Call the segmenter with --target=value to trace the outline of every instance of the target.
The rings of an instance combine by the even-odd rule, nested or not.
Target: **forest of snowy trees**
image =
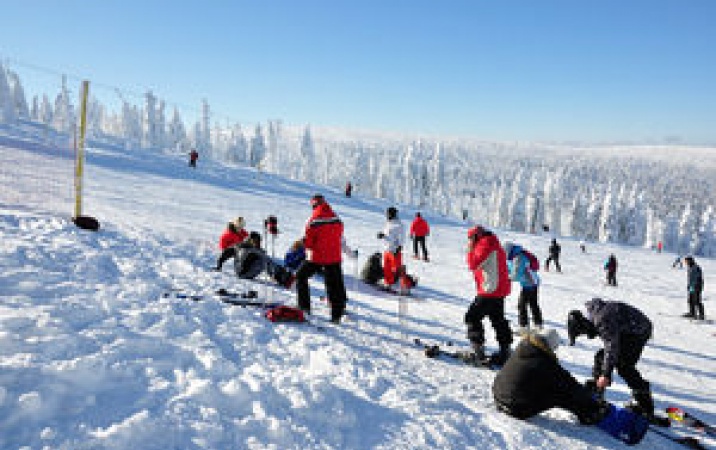
[[[169,112],[165,101],[148,91],[141,106],[122,99],[122,107],[113,112],[91,94],[88,109],[88,141],[121,143],[127,151],[146,149],[186,155],[193,147],[206,159],[247,166],[301,180],[339,187],[351,180],[355,193],[386,199],[500,228],[539,233],[546,225],[555,235],[649,247],[661,241],[666,251],[716,257],[716,219],[714,191],[715,167],[678,156],[689,147],[671,147],[672,159],[650,158],[650,151],[663,151],[665,147],[595,146],[587,148],[544,144],[480,142],[472,140],[420,139],[371,135],[287,126],[277,120],[251,126],[212,124],[212,112],[207,101],[202,104],[200,119],[188,127],[176,106]],[[32,123],[72,136],[77,125],[77,106],[64,77],[59,92],[33,95],[29,102],[18,74],[0,65],[0,124]],[[712,160],[716,159],[716,149],[700,149]]]

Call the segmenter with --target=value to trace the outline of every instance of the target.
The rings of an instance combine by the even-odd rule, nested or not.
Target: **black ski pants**
[[[485,339],[482,321],[485,317],[489,318],[495,331],[497,341],[501,349],[508,350],[513,339],[509,324],[505,317],[504,306],[504,297],[482,297],[477,295],[466,313],[464,320],[467,326],[467,337],[473,344],[484,345]]]
[[[220,271],[223,265],[227,260],[236,256],[236,250],[234,246],[230,246],[230,247],[225,248],[222,252],[217,261],[216,269]]]
[[[346,293],[342,270],[341,263],[331,264],[317,264],[310,261],[304,261],[295,274],[296,278],[297,298],[299,308],[310,313],[311,309],[310,289],[308,282],[309,278],[322,270],[324,279],[327,298],[331,308],[331,318],[334,320],[340,320],[345,310],[346,304]]]
[[[554,262],[557,272],[561,272],[561,268],[559,260],[559,256],[554,255],[550,255],[546,260],[545,262],[545,266],[546,270],[549,270],[549,266],[551,261],[555,261]]]
[[[608,270],[606,276],[607,284],[613,286],[617,286],[616,273],[616,271]]]
[[[420,246],[423,255],[423,259],[428,260],[428,252],[426,246],[426,236],[415,236],[413,239],[413,246],[414,256],[418,258],[418,251]]]
[[[621,333],[620,338],[619,353],[617,357],[616,370],[619,376],[623,378],[629,388],[633,391],[640,391],[649,390],[650,384],[641,376],[640,372],[636,369],[636,365],[649,338],[649,336]],[[603,375],[612,375],[602,373],[603,362],[604,358],[604,349],[600,349],[595,355],[592,373],[595,380]]]
[[[688,296],[689,311],[690,315],[696,318],[703,320],[705,317],[704,308],[701,297],[701,291],[696,291],[694,292],[690,292]]]
[[[520,327],[526,327],[529,325],[528,312],[528,306],[532,313],[533,325],[541,327],[543,324],[543,320],[541,310],[538,303],[538,287],[532,288],[522,288],[522,289],[518,298],[518,320]]]

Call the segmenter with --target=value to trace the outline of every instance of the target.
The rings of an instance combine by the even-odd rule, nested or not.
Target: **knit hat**
[[[310,203],[311,203],[312,208],[314,208],[324,203],[325,203],[325,198],[320,194],[315,194],[311,199]]]
[[[387,207],[386,215],[387,213],[387,218],[390,220],[396,218],[398,213],[398,209],[392,206],[388,208]]]
[[[233,222],[234,226],[238,229],[243,229],[245,226],[245,221],[243,217],[239,216]]]
[[[553,352],[557,350],[561,342],[561,338],[555,329],[546,329],[536,332],[535,336],[543,341]]]
[[[251,231],[249,235],[249,239],[258,245],[260,245],[261,241],[261,234],[255,231]]]
[[[476,225],[468,230],[468,238],[471,239],[478,238],[482,237],[485,233],[486,232],[485,228],[480,225]]]

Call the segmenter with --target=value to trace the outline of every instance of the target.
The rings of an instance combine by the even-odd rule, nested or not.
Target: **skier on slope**
[[[545,262],[545,270],[549,272],[549,266],[551,261],[555,261],[554,262],[557,272],[561,272],[561,266],[559,260],[560,255],[561,251],[561,246],[557,243],[556,239],[553,238],[549,247],[549,256]]]
[[[378,233],[377,237],[383,241],[383,270],[384,288],[388,290],[392,290],[397,278],[401,278],[403,284],[404,270],[402,259],[402,251],[404,240],[405,231],[402,223],[398,217],[398,209],[392,206],[386,209],[386,216],[387,220],[385,225],[383,231]]]
[[[331,322],[339,323],[344,313],[346,302],[346,294],[341,263],[342,263],[342,239],[344,226],[341,220],[333,211],[322,195],[316,194],[311,199],[312,213],[306,224],[304,242],[306,253],[306,259],[301,265],[296,273],[297,297],[299,308],[310,315],[311,303],[308,279],[319,271],[323,271],[326,292],[331,308]]]
[[[511,344],[513,339],[509,324],[505,317],[504,300],[510,293],[511,287],[506,260],[506,255],[497,237],[490,231],[478,225],[468,230],[468,250],[466,258],[469,270],[473,272],[477,290],[477,295],[467,311],[464,320],[467,326],[467,336],[474,350],[474,356],[476,360],[485,360],[484,345],[485,339],[482,321],[487,315],[492,323],[500,349],[490,357],[490,363],[494,365],[502,365],[508,358]]]
[[[687,266],[687,284],[688,296],[689,312],[683,315],[684,317],[693,318],[700,320],[704,320],[705,318],[703,302],[701,298],[704,285],[703,274],[700,266],[695,261],[694,257],[689,255],[684,258],[684,260]]]
[[[507,242],[504,246],[508,261],[508,268],[511,280],[519,282],[521,286],[521,290],[518,300],[518,321],[520,328],[517,334],[523,334],[527,332],[529,328],[528,306],[532,314],[533,324],[537,329],[541,329],[543,325],[542,313],[538,301],[538,296],[540,280],[539,276],[533,268],[531,259],[536,257],[530,255],[522,246],[509,242]]]
[[[589,319],[576,310],[569,312],[567,327],[571,346],[578,335],[585,334],[591,339],[599,335],[605,347],[596,352],[592,371],[593,379],[586,383],[598,396],[603,396],[606,389],[612,383],[612,373],[614,368],[631,390],[633,398],[631,408],[647,417],[651,421],[656,420],[654,413],[654,404],[649,383],[641,375],[636,367],[646,343],[652,336],[652,321],[638,309],[625,303],[613,301],[605,301],[599,298],[594,298],[585,304]]]
[[[248,238],[236,247],[236,256],[234,262],[235,274],[242,279],[253,279],[263,272],[265,272],[280,285],[286,288],[290,289],[295,281],[295,278],[292,273],[272,260],[261,247],[261,235],[255,231],[250,233]]]
[[[192,149],[189,155],[190,159],[189,160],[189,166],[193,168],[196,168],[196,164],[199,157],[199,156],[198,152],[194,149]]]
[[[409,234],[413,242],[413,258],[419,259],[418,248],[420,246],[423,255],[422,259],[427,262],[428,260],[428,252],[426,246],[426,238],[430,232],[430,228],[428,224],[422,216],[420,212],[417,212],[409,230]]]
[[[606,281],[608,285],[617,287],[616,273],[617,271],[617,260],[614,254],[610,254],[604,264],[604,269],[606,272]]]
[[[560,340],[556,331],[552,329],[538,332],[532,331],[525,336],[494,379],[492,390],[497,409],[515,418],[526,419],[552,408],[562,408],[574,413],[583,425],[594,425],[630,445],[640,442],[648,428],[648,422],[642,417],[628,410],[620,408],[593,397],[592,392],[581,384],[566,370],[560,365],[556,353]]]
[[[248,233],[244,229],[245,225],[245,221],[243,217],[238,217],[233,221],[228,223],[224,231],[221,235],[219,241],[219,246],[221,253],[213,270],[217,271],[221,271],[224,263],[229,259],[236,256],[236,246],[242,243],[248,237]]]

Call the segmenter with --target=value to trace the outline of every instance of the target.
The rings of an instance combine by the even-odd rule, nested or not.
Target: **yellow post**
[[[81,216],[82,210],[82,184],[84,160],[84,151],[87,119],[87,103],[89,87],[89,81],[85,80],[82,85],[80,124],[79,137],[77,144],[75,174],[75,217]]]

